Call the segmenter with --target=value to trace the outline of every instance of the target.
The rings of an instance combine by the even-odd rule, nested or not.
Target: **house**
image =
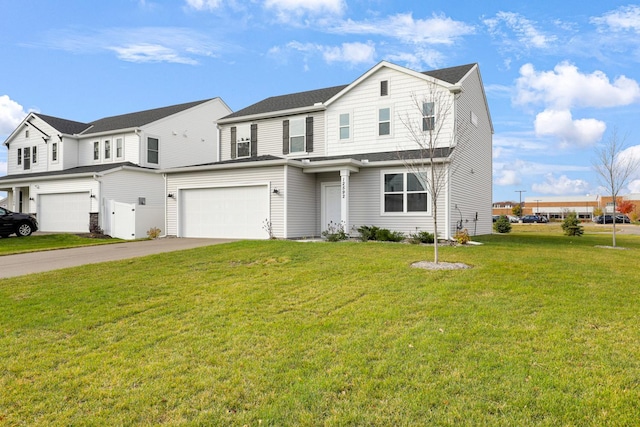
[[[373,225],[408,234],[421,230],[432,231],[432,212],[424,184],[408,165],[423,156],[405,123],[407,118],[432,129],[439,106],[426,102],[417,107],[414,100],[434,92],[452,103],[451,114],[442,118],[444,132],[437,137],[436,167],[446,172],[447,180],[438,200],[439,238],[451,238],[458,228],[466,228],[471,235],[492,233],[492,125],[478,64],[471,64],[420,73],[388,62],[381,62],[350,84],[267,98],[218,120],[220,136],[219,158],[216,162],[166,169],[167,234],[182,237],[277,238],[300,238],[318,236],[331,225],[342,225],[348,233],[363,225]],[[466,123],[465,135],[468,142],[462,151],[457,128]]]
[[[146,231],[152,227],[164,228],[165,197],[163,176],[157,171],[163,168],[178,167],[217,159],[218,137],[216,120],[232,112],[220,98],[209,99],[104,118],[88,123],[83,123],[32,112],[25,118],[4,143],[8,151],[8,174],[0,178],[0,191],[6,191],[8,208],[14,211],[36,214],[42,231],[57,232],[86,232],[99,229],[110,235],[126,238],[146,237]]]

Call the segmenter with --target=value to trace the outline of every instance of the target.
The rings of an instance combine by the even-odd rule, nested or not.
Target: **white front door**
[[[341,187],[340,182],[321,183],[321,231],[326,231],[331,222],[335,226],[341,223],[341,193],[340,195]]]

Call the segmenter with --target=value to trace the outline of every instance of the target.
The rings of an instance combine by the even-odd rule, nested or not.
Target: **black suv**
[[[34,232],[38,230],[38,226],[36,218],[32,215],[23,213],[15,213],[3,208],[0,208],[0,237],[5,238],[14,233],[19,237],[29,236]]]

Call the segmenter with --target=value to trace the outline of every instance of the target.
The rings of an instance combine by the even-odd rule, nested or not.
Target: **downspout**
[[[168,192],[167,179],[167,175],[168,174],[164,173],[162,174],[164,181],[164,192],[163,196],[164,200],[164,234],[160,236],[162,238],[167,237],[168,221],[167,217],[168,205],[168,198],[167,196]]]
[[[221,160],[221,143],[222,131],[220,125],[216,124],[217,132],[217,147],[216,158],[216,162],[220,162]]]
[[[102,181],[99,179],[100,175],[94,173],[92,178],[98,183],[98,195],[96,196],[98,204],[98,219],[99,217],[98,226],[103,230],[105,230],[105,223],[104,225],[106,215],[103,215],[103,208]],[[109,224],[109,233],[113,232],[111,231],[111,224]]]

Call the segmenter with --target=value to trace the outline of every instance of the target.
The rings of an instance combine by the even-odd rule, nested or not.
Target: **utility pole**
[[[515,190],[515,192],[518,192],[520,196],[519,203],[520,211],[522,217],[524,213],[524,211],[523,213],[522,202],[522,193],[527,191],[525,190]]]
[[[540,200],[538,199],[535,200],[536,204],[536,215],[539,215],[539,204]]]

